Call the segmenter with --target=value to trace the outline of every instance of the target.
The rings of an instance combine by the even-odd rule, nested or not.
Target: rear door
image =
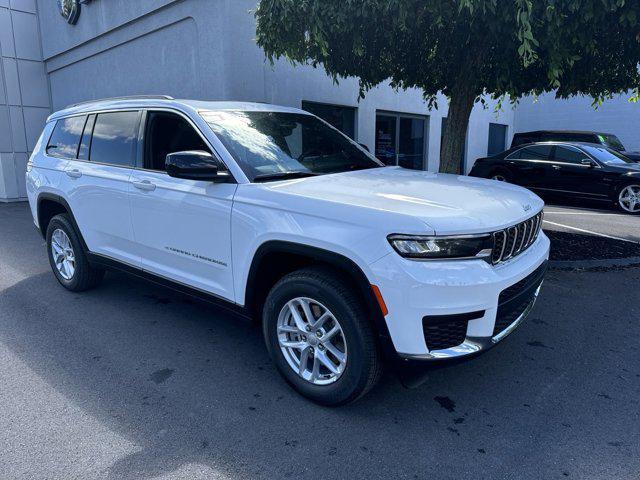
[[[538,188],[544,185],[549,174],[549,160],[552,150],[552,145],[531,145],[520,149],[506,157],[505,161],[510,171],[514,172],[514,177],[513,182],[519,185],[529,188]]]
[[[549,187],[555,190],[559,193],[567,195],[578,195],[595,198],[600,197],[607,197],[609,189],[609,185],[603,181],[603,170],[591,157],[578,148],[568,145],[555,145],[552,155],[551,162],[553,173]],[[587,159],[593,161],[593,165],[586,165],[581,162]]]
[[[133,252],[133,234],[128,193],[130,176],[135,162],[138,132],[141,112],[136,110],[99,113],[87,116],[81,128],[82,138],[75,155],[66,166],[68,201],[87,245],[90,251],[134,265],[138,265],[138,259]]]
[[[165,161],[167,154],[182,151],[202,150],[213,153],[203,136],[187,117],[176,112],[162,111],[147,111],[145,117],[143,135],[144,139],[143,164],[132,175],[130,185],[132,216],[137,252],[144,270],[222,297],[228,300],[234,300],[231,258],[231,215],[234,195],[237,187],[236,183],[218,183],[172,178],[165,173]]]

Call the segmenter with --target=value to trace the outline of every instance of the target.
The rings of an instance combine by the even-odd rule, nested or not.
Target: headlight
[[[389,235],[388,240],[397,253],[406,258],[415,259],[487,259],[491,257],[493,245],[493,239],[491,235],[486,234],[484,235],[470,235],[450,237],[424,236],[394,235]]]

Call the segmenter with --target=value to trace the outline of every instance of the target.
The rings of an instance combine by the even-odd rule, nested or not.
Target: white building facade
[[[363,100],[358,101],[358,85],[355,79],[343,80],[337,85],[320,70],[305,66],[294,67],[283,61],[272,67],[255,43],[255,20],[252,12],[258,0],[85,0],[67,3],[79,8],[72,15],[77,23],[71,24],[62,17],[56,0],[0,0],[0,46],[3,58],[4,97],[0,94],[0,200],[23,199],[26,157],[36,140],[47,112],[80,101],[117,96],[141,94],[166,94],[179,98],[252,101],[272,103],[306,109],[317,114],[366,146],[385,162],[418,169],[438,170],[442,132],[447,113],[446,99],[439,99],[440,109],[429,111],[419,90],[395,91],[384,84],[370,91]],[[471,114],[463,169],[468,172],[476,158],[501,151],[509,145],[513,133],[544,123],[545,111],[554,101],[543,100],[535,104],[525,101],[515,109],[507,104],[502,111],[496,112],[494,103],[490,101],[485,109],[478,104]],[[35,63],[19,77],[23,92],[18,105],[14,94],[9,101],[6,78],[12,75],[12,62],[4,66],[5,51],[18,62],[22,59],[11,49],[12,39],[5,33],[4,18],[26,13],[34,17],[28,28],[20,21],[11,23],[12,37],[29,38],[32,43],[27,61],[39,63],[41,73],[36,74]],[[563,109],[557,106],[557,122],[544,128],[579,128],[566,117],[567,125],[560,127]],[[635,105],[624,110],[628,122],[640,120],[640,108]],[[586,114],[594,117],[594,130],[603,114],[591,110]],[[16,126],[17,109],[21,109],[24,127]],[[633,146],[631,132],[620,137]],[[616,129],[601,125],[596,129],[619,133]],[[18,135],[23,141],[9,140]],[[11,125],[10,134],[4,125]]]

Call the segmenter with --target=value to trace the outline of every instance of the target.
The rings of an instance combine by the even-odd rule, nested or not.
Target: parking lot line
[[[636,244],[639,244],[640,242],[619,237],[609,235],[584,229],[579,228],[558,223],[549,221],[544,219],[544,223],[576,231],[606,238],[618,240]]]

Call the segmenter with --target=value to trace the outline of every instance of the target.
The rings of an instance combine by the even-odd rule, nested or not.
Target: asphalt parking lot
[[[640,478],[640,271],[638,266],[550,270],[538,303],[528,321],[502,345],[470,363],[433,372],[426,384],[412,390],[403,389],[393,375],[387,373],[380,385],[359,403],[339,409],[320,408],[299,397],[282,381],[268,359],[259,330],[247,322],[160,287],[110,272],[100,288],[80,295],[63,290],[50,273],[43,242],[32,225],[26,204],[0,205],[0,478],[94,479],[204,478],[406,478],[410,479],[509,478]],[[608,211],[549,206],[545,228],[570,234],[594,236],[578,229],[616,237],[621,241],[640,241],[640,220]]]

